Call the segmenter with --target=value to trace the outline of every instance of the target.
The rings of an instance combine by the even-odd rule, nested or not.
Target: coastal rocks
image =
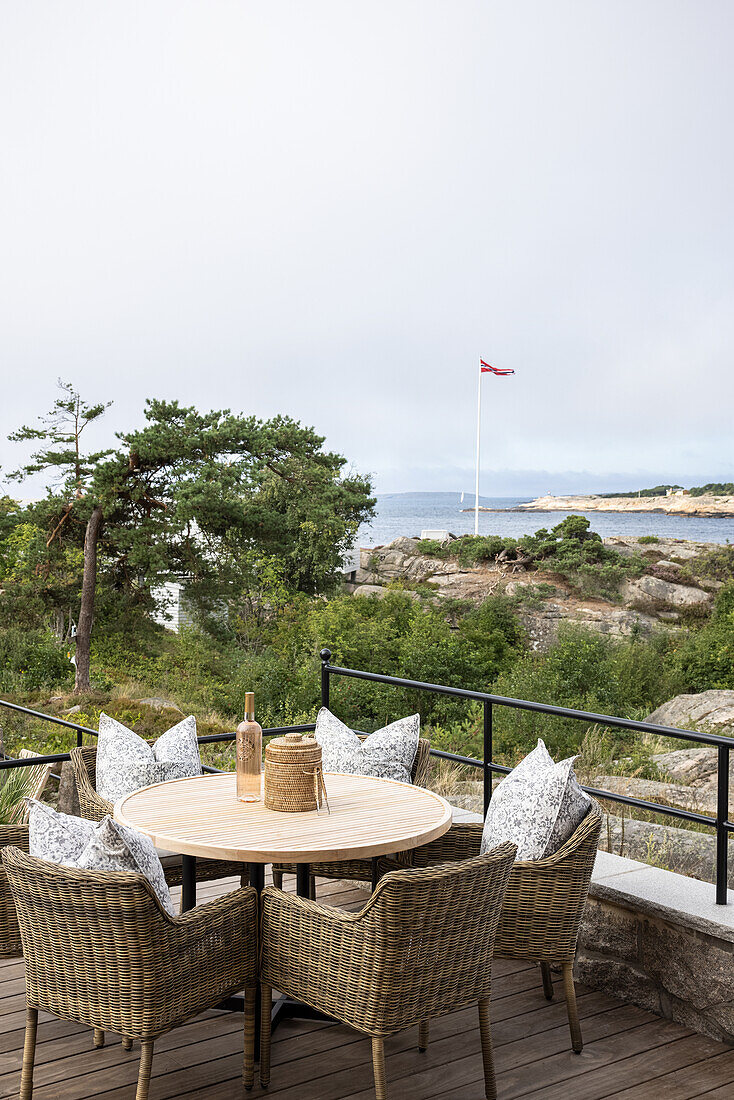
[[[605,546],[616,551],[624,557],[638,555],[656,563],[678,565],[702,556],[717,549],[720,544],[661,537],[657,537],[655,542],[644,541],[638,536],[610,536],[602,539]]]
[[[609,607],[600,608],[576,607],[557,602],[547,602],[542,609],[520,609],[519,616],[527,631],[532,649],[542,652],[549,648],[557,638],[560,625],[565,622],[580,626],[612,637],[623,638],[641,634],[647,636],[661,627],[655,618],[638,611]]]
[[[513,510],[525,512],[567,512],[584,513],[588,511],[623,512],[644,512],[701,516],[734,516],[734,496],[720,495],[710,495],[692,496],[687,493],[674,493],[668,496],[648,497],[603,497],[598,495],[557,497],[548,495],[518,506]]]
[[[625,602],[645,607],[649,606],[663,605],[686,609],[695,608],[709,608],[713,600],[712,594],[688,585],[674,583],[652,576],[646,575],[630,581],[625,584],[622,595]]]
[[[716,862],[716,839],[710,832],[702,833],[673,826],[644,821],[631,817],[605,814],[599,846],[603,850],[707,882],[714,883]],[[734,887],[734,867],[730,867],[729,885]]]
[[[641,779],[637,777],[606,775],[599,775],[594,778],[594,786],[613,793],[641,799],[663,805],[669,805],[696,812],[714,815],[716,810],[716,801],[715,792],[697,787],[656,780]]]
[[[647,717],[648,722],[682,728],[693,728],[720,733],[729,736],[734,736],[734,690],[719,690],[714,689],[695,694],[681,694],[663,704]]]
[[[375,584],[363,584],[355,587],[352,592],[352,595],[356,596],[384,598],[391,590],[384,586]],[[409,589],[401,589],[402,593],[412,599],[418,600],[420,597],[417,593]]]
[[[437,596],[482,602],[499,584],[503,575],[498,570],[483,566],[469,568],[452,559],[445,560],[426,556],[418,552],[418,540],[400,537],[387,546],[360,550],[360,566],[353,579],[358,586],[354,594],[364,594],[361,590],[366,586],[384,586],[392,581],[400,580],[407,584],[429,584]]]
[[[139,704],[143,705],[155,710],[169,710],[174,711],[179,714],[183,714],[179,707],[172,701],[161,697],[150,697],[138,700]]]

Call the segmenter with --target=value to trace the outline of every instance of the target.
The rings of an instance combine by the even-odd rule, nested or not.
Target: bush
[[[533,534],[516,539],[496,536],[465,536],[447,543],[439,543],[434,540],[423,540],[418,544],[421,552],[440,558],[456,558],[464,567],[496,559],[502,553],[507,551],[507,560],[529,556],[535,568],[547,569],[564,577],[568,583],[582,595],[602,597],[611,600],[617,599],[621,585],[627,577],[642,574],[646,564],[639,556],[623,557],[617,551],[604,546],[601,536],[590,530],[590,522],[585,516],[569,515],[551,530],[540,529]]]
[[[60,643],[51,633],[43,630],[28,630],[16,628],[8,628],[0,632],[0,688],[5,692],[29,692],[73,684],[73,667],[70,662],[68,648]]]
[[[561,629],[557,643],[545,654],[528,654],[498,678],[493,691],[497,694],[616,716],[641,719],[650,711],[680,690],[678,677],[664,667],[668,643],[665,637],[645,641],[635,639],[621,642],[579,627],[567,626]],[[578,720],[554,717],[497,706],[494,721],[496,751],[510,763],[530,748],[537,737],[543,737],[552,755],[559,757],[577,753],[589,726]],[[620,749],[638,736],[610,729],[609,735]]]

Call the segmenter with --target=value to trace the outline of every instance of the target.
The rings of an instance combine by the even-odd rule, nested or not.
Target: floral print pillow
[[[126,871],[141,873],[147,878],[165,911],[173,917],[175,911],[162,866],[151,841],[146,836],[116,822],[108,815],[99,823],[58,812],[45,803],[29,798],[29,854],[53,863],[85,870]]]
[[[90,820],[57,812],[49,805],[35,799],[27,798],[29,831],[29,848],[30,854],[61,865],[76,866],[76,861],[84,850],[95,832],[95,823]]]
[[[322,767],[325,772],[335,772],[387,778],[407,783],[411,782],[413,765],[418,747],[420,732],[420,716],[416,714],[396,721],[362,739],[326,708],[322,706],[317,717],[315,737],[322,749]]]
[[[103,712],[100,716],[96,764],[96,781],[98,793],[109,801],[114,802],[139,788],[173,779],[186,778],[201,774],[201,761],[198,747],[195,716],[189,716],[167,731],[151,747],[145,740],[116,720]]]
[[[587,813],[592,801],[578,784],[573,767],[575,756],[555,764],[540,738],[537,745],[495,789],[486,816],[480,851],[485,852],[506,841],[517,844],[516,860],[538,860],[555,852],[568,840]]]
[[[115,821],[107,814],[96,828],[94,834],[74,864],[80,869],[106,871],[129,871],[143,874],[150,883],[164,910],[172,917],[176,914],[161,862],[150,839],[137,831]]]

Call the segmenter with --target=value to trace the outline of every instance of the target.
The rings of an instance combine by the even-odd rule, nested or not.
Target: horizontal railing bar
[[[0,700],[0,706],[50,722],[72,729],[78,732],[87,733],[95,737],[99,736],[97,731],[57,717],[33,710],[5,700]]]
[[[11,769],[21,767],[36,766],[54,762],[65,762],[71,759],[69,752],[57,754],[42,755],[26,758],[14,758],[10,757],[0,760],[0,770],[7,769]]]
[[[267,728],[262,730],[263,736],[275,736],[290,732],[310,732],[316,729],[315,723],[287,726]],[[208,744],[226,741],[233,741],[236,737],[236,731],[226,733],[206,735],[197,738],[199,744]]]
[[[703,744],[720,745],[734,749],[734,739],[723,735],[664,726],[657,724],[551,705],[527,700],[520,700],[467,689],[446,686],[339,667],[330,664],[326,666],[329,673],[416,690],[428,691],[449,696],[483,702],[489,702],[497,705],[602,725],[698,742]]]
[[[716,818],[675,807],[651,802],[583,785],[582,789],[594,797],[627,805],[664,815],[675,817],[710,827],[716,827],[717,822]],[[483,763],[476,758],[467,757],[441,750],[430,749],[430,755],[462,765],[483,768]],[[509,767],[492,763],[487,765],[489,770],[508,775],[513,769]],[[723,822],[724,827],[734,832],[734,824],[727,822]]]

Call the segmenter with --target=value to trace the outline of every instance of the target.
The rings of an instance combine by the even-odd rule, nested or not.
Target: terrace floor
[[[734,1096],[734,1050],[668,1021],[580,987],[579,1006],[586,1045],[580,1057],[571,1053],[563,1001],[545,1002],[537,968],[521,963],[498,961],[495,970],[492,1016],[499,1098],[530,1097],[536,1100],[686,1100],[731,1100]],[[275,1100],[373,1100],[370,1043],[344,1027],[307,1021],[287,1021],[274,1033],[271,1088],[241,1092],[241,1016],[213,1010],[157,1041],[150,1100],[231,1100],[234,1096],[271,1097]],[[432,1023],[429,1050],[419,1054],[415,1028],[392,1038],[386,1044],[390,1100],[479,1100],[484,1096],[476,1010],[463,1010]],[[128,1054],[111,1035],[104,1050],[93,1050],[90,1029],[44,1016],[39,1021],[34,1100],[132,1100],[138,1068],[138,1045]],[[23,1043],[24,997],[22,960],[0,960],[0,1097],[17,1097]],[[337,883],[321,883],[319,898],[352,910],[359,907],[366,895]],[[200,887],[199,901],[239,885],[233,880]]]

